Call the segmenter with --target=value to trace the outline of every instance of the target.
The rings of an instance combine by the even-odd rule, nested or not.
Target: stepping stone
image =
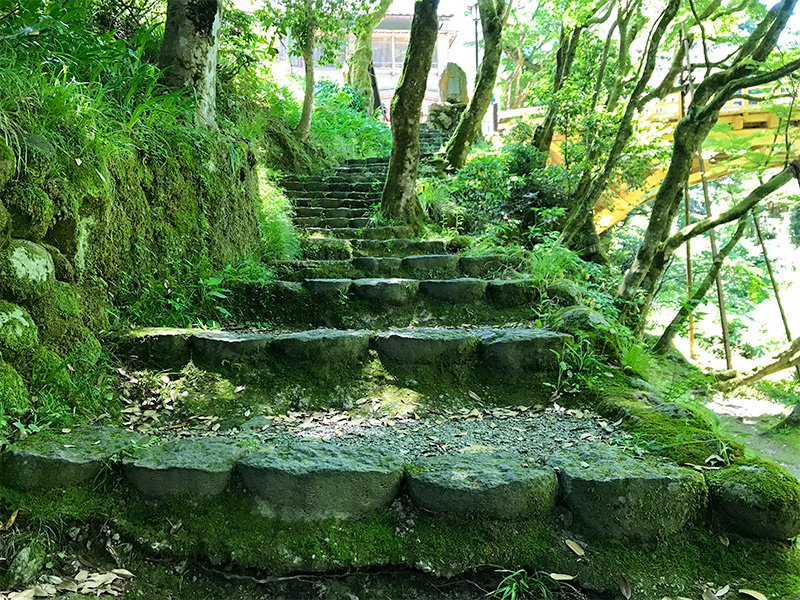
[[[711,506],[720,524],[728,530],[749,537],[785,540],[800,536],[800,482],[790,473],[781,467],[766,462],[761,464],[748,464],[736,465],[707,473]]]
[[[221,331],[204,331],[193,334],[191,341],[192,355],[193,361],[199,365],[214,365],[219,366],[225,363],[244,359],[265,354],[266,350],[276,337],[272,334],[260,333],[244,333]]]
[[[293,220],[295,225],[300,228],[307,228],[312,227],[316,228],[323,225],[323,218],[319,217],[295,217]]]
[[[351,227],[350,223],[351,219],[345,217],[337,218],[328,217],[325,219],[320,221],[313,226],[321,226],[327,228],[349,228]]]
[[[295,212],[297,217],[324,217],[324,209],[317,207],[296,207]]]
[[[572,339],[570,335],[539,329],[510,328],[494,330],[484,336],[480,342],[479,353],[482,362],[488,369],[504,373],[514,372],[523,373],[548,371],[557,370],[559,361],[554,351],[562,355],[565,342]]]
[[[702,474],[690,469],[678,467],[670,463],[633,459],[619,448],[599,445],[591,448],[558,450],[547,460],[547,465],[557,469],[560,486],[560,497],[587,531],[599,535],[625,540],[652,541],[663,539],[680,532],[691,522],[703,516],[707,500],[707,488]]]
[[[409,256],[404,258],[402,264],[403,268],[409,272],[418,275],[422,275],[441,272],[454,273],[458,272],[459,256],[455,255],[441,254],[434,254],[432,255],[425,255]]]
[[[367,217],[368,209],[339,208],[325,210],[325,216],[329,218],[348,218]]]
[[[351,291],[357,299],[379,303],[399,305],[405,304],[416,296],[419,282],[417,280],[396,278],[367,278],[353,280]]]
[[[414,466],[407,476],[407,490],[416,505],[431,512],[455,515],[466,515],[492,519],[516,519],[543,518],[550,515],[554,509],[558,488],[558,479],[553,469],[535,466],[522,466],[526,462],[524,458],[492,453],[475,453],[468,456],[442,456],[426,460]]]
[[[189,363],[191,359],[190,342],[192,329],[145,328],[133,331],[121,338],[119,347],[121,352],[138,363],[151,367],[161,369],[180,369]]]
[[[389,361],[411,366],[420,365],[455,364],[467,362],[473,355],[480,336],[476,331],[429,328],[407,328],[377,333],[374,339],[374,344],[382,361]]]
[[[359,255],[366,256],[383,256],[390,255],[399,257],[412,255],[425,254],[441,254],[445,252],[445,243],[442,241],[418,241],[401,238],[396,239],[382,240],[375,240],[363,239],[351,240],[354,249]]]
[[[342,296],[346,295],[352,283],[352,279],[304,279],[303,286],[309,291],[316,294],[336,296]]]
[[[140,434],[118,428],[102,426],[87,426],[74,429],[68,435],[49,431],[32,435],[8,449],[2,456],[0,472],[0,487],[8,486],[23,490],[57,488],[79,485],[93,479],[111,459],[145,438]]]
[[[349,260],[352,256],[352,247],[350,242],[346,240],[331,238],[301,238],[301,250],[304,258],[322,260]]]
[[[432,299],[453,304],[462,303],[472,303],[484,300],[487,286],[487,282],[483,280],[471,278],[458,278],[460,279],[440,280],[429,280],[420,282],[419,288],[422,293]]]
[[[295,333],[283,334],[274,338],[272,349],[274,355],[288,362],[306,362],[321,366],[346,365],[351,365],[359,363],[367,358],[371,332],[364,330],[348,330],[318,329]]]
[[[526,279],[514,280],[490,281],[487,290],[487,296],[492,303],[502,307],[517,307],[529,305],[536,301],[539,296],[538,291],[533,285],[531,281]]]
[[[199,501],[216,497],[223,493],[227,487],[235,464],[247,451],[242,442],[220,437],[191,437],[179,439],[148,447],[140,451],[139,457],[123,460],[124,472],[129,482],[144,496],[155,499],[164,499],[174,497],[183,497],[190,500]]]
[[[351,260],[353,266],[357,269],[363,271],[373,274],[386,275],[392,275],[398,272],[401,267],[402,259],[394,257],[356,257]]]
[[[236,467],[247,489],[258,499],[261,512],[268,516],[289,520],[315,521],[332,518],[339,519],[355,518],[378,511],[386,510],[399,493],[403,475],[403,464],[383,454],[373,446],[363,449],[346,448],[319,441],[292,441],[273,448],[252,453],[241,459]]]
[[[508,266],[509,258],[503,255],[487,255],[477,256],[461,256],[459,260],[459,266],[462,273],[469,277],[484,277],[493,272],[502,270]]]
[[[371,218],[367,217],[352,217],[348,219],[349,223],[347,225],[348,227],[359,228],[364,228],[368,226],[371,222]]]
[[[357,272],[349,260],[303,260],[301,261],[279,261],[272,263],[278,277],[285,280],[300,281],[307,279],[352,279]]]

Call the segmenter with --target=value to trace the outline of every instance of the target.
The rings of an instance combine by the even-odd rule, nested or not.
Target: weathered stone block
[[[273,341],[275,336],[271,334],[259,333],[241,333],[221,331],[205,331],[193,333],[190,342],[193,361],[199,365],[214,365],[219,366],[227,362],[231,362],[264,356],[267,348]]]
[[[248,451],[242,442],[227,438],[215,437],[191,437],[170,441],[160,445],[150,446],[138,452],[138,456],[123,461],[124,471],[127,479],[141,494],[149,498],[160,499],[179,496],[199,502],[219,495],[227,488],[235,463]]]
[[[458,271],[459,257],[456,255],[442,254],[434,254],[430,255],[421,255],[405,257],[402,261],[402,268],[415,275],[423,275],[431,273],[455,273]]]
[[[129,332],[119,343],[120,352],[136,362],[151,367],[161,369],[169,368],[174,369],[179,369],[186,365],[191,359],[190,339],[193,331],[188,329],[146,328]]]
[[[81,484],[95,477],[110,458],[130,448],[133,443],[141,441],[143,435],[117,428],[88,426],[76,429],[68,434],[45,432],[31,436],[10,448],[2,457],[2,475],[0,479],[0,486],[9,486],[24,490],[63,487]]]
[[[7,247],[0,252],[0,286],[7,296],[18,301],[32,301],[43,297],[51,292],[55,283],[55,267],[51,256],[46,250],[37,244],[26,240],[11,240]]]
[[[495,304],[502,307],[519,307],[529,305],[538,300],[538,292],[530,280],[521,279],[519,280],[506,280],[490,281],[487,288],[487,296],[490,301]]]
[[[25,309],[0,299],[0,353],[5,359],[13,360],[19,357],[28,355],[38,343],[38,330],[33,320]]]
[[[378,275],[387,276],[396,274],[400,270],[402,259],[394,257],[356,257],[352,259],[352,265],[357,269],[373,275]]]
[[[459,279],[421,281],[419,288],[424,295],[435,300],[452,304],[480,302],[484,300],[487,286],[487,282],[483,280],[471,278],[457,278]]]
[[[552,468],[528,467],[523,457],[488,453],[475,453],[468,456],[445,456],[433,458],[414,466],[407,478],[407,488],[410,496],[418,506],[430,511],[444,514],[477,516],[493,519],[522,519],[544,517],[550,514],[554,508],[558,485],[556,474]]]
[[[707,473],[711,505],[721,524],[729,530],[750,537],[777,539],[790,539],[800,535],[800,482],[790,473],[778,465],[764,462],[760,464],[749,464],[737,465]]]
[[[508,258],[502,255],[492,255],[488,254],[479,256],[463,256],[459,258],[459,267],[462,273],[468,277],[485,277],[493,273],[500,271],[508,266]]]
[[[368,451],[339,447],[329,443],[313,441],[298,441],[249,454],[239,461],[237,469],[247,488],[259,501],[261,511],[266,515],[288,520],[319,520],[331,518],[354,518],[376,511],[387,509],[398,493],[403,476],[403,464],[382,454],[378,449],[372,448]]]
[[[367,278],[354,280],[351,289],[352,293],[358,299],[384,304],[403,305],[416,296],[419,284],[417,280],[397,278]]]
[[[275,337],[271,350],[275,356],[285,361],[294,362],[303,362],[320,366],[330,366],[342,364],[352,365],[360,362],[367,358],[371,332],[363,330],[347,330],[319,329],[315,330],[280,335]]]
[[[342,296],[346,295],[352,283],[352,279],[305,279],[302,284],[306,289],[315,294],[319,294],[329,296]]]
[[[472,358],[480,336],[476,331],[428,328],[407,328],[377,333],[373,341],[381,359],[407,365],[418,365],[455,364],[467,362]]]
[[[492,330],[484,335],[479,346],[479,353],[482,363],[488,368],[502,373],[515,372],[524,373],[550,371],[558,368],[558,358],[554,351],[562,355],[565,342],[571,339],[569,335],[540,329],[508,329]]]
[[[591,533],[629,540],[651,541],[666,538],[679,532],[689,523],[702,515],[707,501],[707,489],[701,473],[665,462],[635,459],[625,454],[621,449],[608,446],[599,446],[592,448],[560,450],[550,456],[547,465],[558,469],[561,499],[570,509],[577,520]]]

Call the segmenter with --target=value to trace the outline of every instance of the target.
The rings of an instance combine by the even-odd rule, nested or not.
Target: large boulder
[[[32,301],[43,297],[52,291],[55,283],[55,268],[52,258],[49,253],[37,244],[24,240],[12,240],[6,248],[0,252],[0,290],[4,291],[9,297],[17,301]]]
[[[721,525],[731,531],[750,537],[776,539],[790,539],[800,535],[800,481],[784,468],[765,461],[737,465],[707,473],[711,506]]]
[[[410,470],[407,481],[408,493],[417,505],[433,512],[454,515],[466,515],[496,519],[522,519],[547,517],[554,508],[558,485],[556,474],[552,468],[529,467],[520,456],[508,456],[491,453],[475,453],[468,456],[445,456],[429,459],[415,466]]]
[[[10,214],[12,231],[15,237],[39,241],[44,237],[54,217],[54,206],[48,195],[38,187],[27,183],[20,183],[9,184],[0,194],[0,198]]]
[[[558,469],[561,499],[572,512],[577,521],[590,533],[627,540],[653,541],[666,538],[679,532],[688,524],[700,517],[704,512],[707,500],[707,488],[701,473],[665,462],[633,459],[620,448],[605,446],[591,448],[559,450],[550,457],[547,464]]]
[[[617,330],[602,314],[585,307],[574,307],[566,310],[556,316],[553,325],[556,330],[574,335],[579,338],[584,337],[588,338],[594,350],[603,354],[612,359],[619,361],[622,354],[620,341]]]
[[[38,330],[32,318],[22,307],[0,300],[0,353],[5,358],[13,361],[17,358],[28,355],[38,344]]]
[[[79,293],[75,287],[67,283],[56,281],[51,292],[30,304],[29,311],[39,330],[40,340],[44,343],[58,342],[68,331],[79,326],[82,310]]]

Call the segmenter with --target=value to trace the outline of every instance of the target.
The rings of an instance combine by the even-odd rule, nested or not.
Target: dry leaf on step
[[[565,539],[565,543],[576,555],[580,556],[584,556],[585,552],[583,548],[576,542],[570,539]]]
[[[623,576],[621,576],[619,582],[620,590],[625,600],[630,600],[632,593],[630,585],[627,579]]]
[[[712,591],[708,589],[704,589],[702,593],[702,600],[716,600],[717,597],[715,595]]]
[[[576,576],[566,574],[556,573],[550,573],[550,576],[553,580],[558,581],[570,581],[575,580]]]
[[[768,600],[768,598],[762,593],[758,591],[747,589],[738,589],[739,593],[748,596],[757,600]]]

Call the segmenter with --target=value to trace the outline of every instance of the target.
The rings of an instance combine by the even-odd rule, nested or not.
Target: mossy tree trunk
[[[295,129],[296,135],[302,140],[307,139],[310,131],[310,126],[313,108],[315,82],[314,75],[314,63],[313,58],[316,29],[312,0],[305,0],[305,22],[302,31],[302,39],[298,40],[301,54],[303,59],[305,76],[304,97],[301,115],[299,122]]]
[[[374,70],[371,73],[373,61],[372,35],[375,27],[384,19],[392,0],[379,0],[379,4],[374,11],[367,16],[365,24],[359,28],[356,34],[353,53],[348,61],[348,68],[346,76],[346,82],[361,94],[369,109],[374,109],[380,107],[380,98],[375,96],[373,85]]]
[[[409,43],[401,75],[391,106],[391,127],[393,144],[381,204],[381,211],[388,218],[415,225],[418,203],[415,190],[420,151],[419,135],[421,110],[432,60],[432,55],[438,33],[437,0],[416,0]]]
[[[198,122],[216,128],[215,111],[217,57],[221,22],[222,0],[168,0],[165,30],[158,63],[165,71],[163,78],[165,85],[175,88],[189,87],[193,89],[197,99],[195,114]]]
[[[717,121],[720,109],[739,89],[768,84],[800,68],[799,58],[771,70],[762,70],[789,18],[792,13],[797,0],[783,0],[772,8],[734,55],[729,66],[707,77],[699,84],[685,116],[676,126],[671,161],[653,204],[652,214],[640,248],[617,293],[622,315],[634,329],[642,330],[658,283],[666,268],[670,252],[665,252],[670,235],[670,230],[682,198],[682,188],[690,173],[693,159],[710,130]],[[595,204],[592,200],[589,209]]]
[[[512,0],[478,0],[484,40],[484,52],[472,97],[467,108],[462,114],[458,124],[446,146],[445,155],[447,162],[454,168],[459,169],[464,165],[471,146],[479,132],[483,118],[490,104],[503,51],[502,44],[502,32],[510,13]]]

